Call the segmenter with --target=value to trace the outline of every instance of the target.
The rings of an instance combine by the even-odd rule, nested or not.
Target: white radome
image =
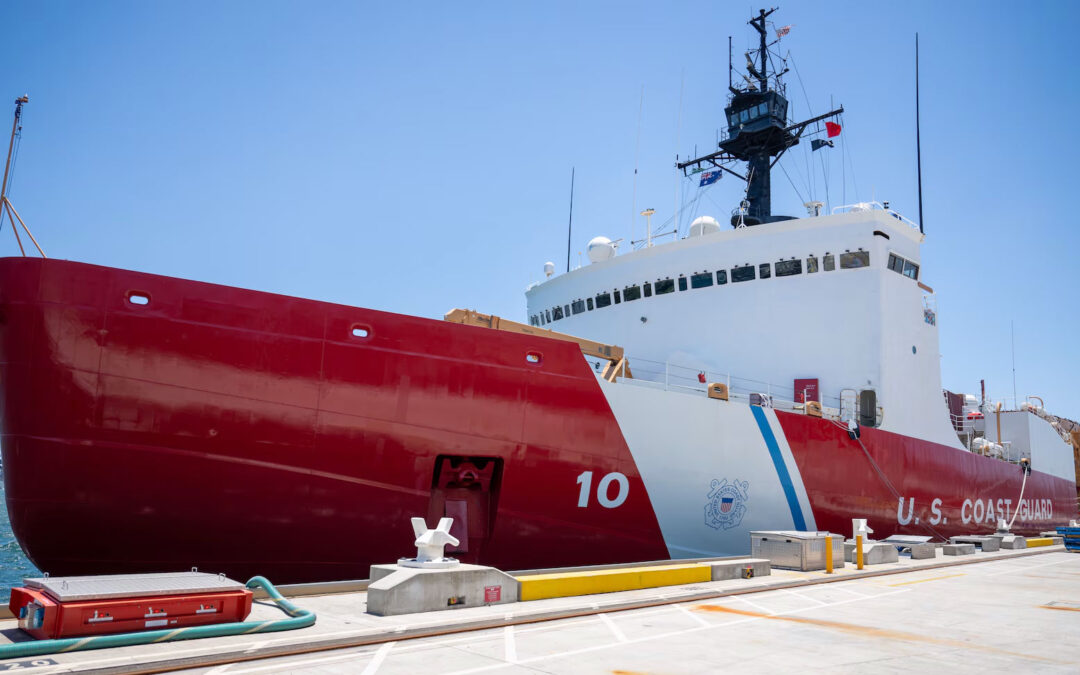
[[[544,263],[544,272],[546,277],[550,277],[554,274],[555,266],[553,262],[549,261]]]
[[[695,219],[691,224],[689,232],[690,237],[700,236],[705,234],[709,234],[721,231],[721,227],[718,221],[714,218],[710,216],[702,216]]]
[[[606,237],[602,236],[596,236],[588,242],[587,249],[588,257],[592,263],[596,263],[612,259],[616,256],[616,244]]]

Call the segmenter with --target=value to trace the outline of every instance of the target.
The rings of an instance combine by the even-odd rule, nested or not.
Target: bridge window
[[[687,290],[687,281],[685,276],[679,276],[678,279],[678,286],[680,291],[684,291]]]
[[[780,261],[775,264],[775,268],[776,276],[780,277],[787,276],[798,275],[802,273],[802,260],[790,260],[788,261]]]
[[[607,307],[611,305],[611,298],[610,294],[605,292],[596,295],[596,308],[602,308]]]
[[[857,251],[855,252],[846,252],[840,255],[840,265],[842,269],[852,269],[865,267],[869,266],[869,251]]]
[[[711,273],[703,272],[702,273],[694,274],[690,277],[690,282],[691,288],[697,289],[712,286],[713,284],[713,278]]]
[[[818,271],[818,257],[809,257],[806,259],[807,267],[807,273],[814,273]]]
[[[764,263],[759,265],[759,278],[763,279],[770,278],[771,274],[771,265],[768,263]]]
[[[716,273],[716,285],[725,285],[727,282],[727,270],[718,270]]]
[[[588,298],[586,299],[587,309],[589,311],[593,311],[594,307],[594,303],[593,298]]]
[[[894,254],[889,254],[888,268],[909,278],[917,280],[919,267],[918,265]]]
[[[652,297],[652,285],[648,282],[643,283],[643,291],[644,297]]]
[[[579,299],[571,303],[572,314],[576,315],[585,312],[585,302]]]
[[[546,318],[546,322],[549,323],[552,321],[551,314],[550,310],[545,310]]]
[[[616,289],[616,290],[613,291],[614,300],[615,304],[619,304],[622,300],[621,296],[620,291]]]
[[[731,279],[733,283],[746,281],[756,279],[754,265],[747,265],[747,266],[732,268],[731,271]]]
[[[563,318],[563,309],[557,306],[552,309],[552,314],[553,320],[559,320]]]
[[[657,280],[655,283],[655,291],[656,295],[661,295],[674,292],[674,281],[670,279],[666,279],[664,280]]]
[[[624,300],[628,301],[632,301],[641,298],[641,290],[639,286],[633,285],[624,288],[623,295]]]
[[[564,306],[564,316],[569,317],[571,314],[570,305],[568,304]]]
[[[828,254],[823,257],[823,269],[826,271],[833,271],[835,268],[835,258],[833,254]]]

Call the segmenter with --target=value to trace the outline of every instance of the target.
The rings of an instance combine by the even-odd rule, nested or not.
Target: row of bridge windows
[[[594,297],[576,300],[568,304],[551,308],[530,316],[530,325],[542,326],[569,316],[647,297],[664,295],[680,291],[737,283],[761,279],[799,275],[804,273],[804,261],[806,274],[836,269],[836,255],[828,254],[820,258],[816,256],[773,263],[751,264],[710,272],[706,271],[672,279],[659,279],[655,281],[599,293]],[[846,252],[839,255],[840,269],[854,269],[870,266],[870,255],[868,251],[859,250]]]

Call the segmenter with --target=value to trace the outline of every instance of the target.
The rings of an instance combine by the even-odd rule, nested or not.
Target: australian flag
[[[718,170],[703,172],[700,179],[699,187],[710,185],[718,181],[721,177],[722,172]]]

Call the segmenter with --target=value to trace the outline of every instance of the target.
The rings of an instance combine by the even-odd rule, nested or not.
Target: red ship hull
[[[0,263],[0,417],[7,506],[15,535],[34,564],[53,575],[156,571],[196,567],[241,578],[258,573],[284,583],[368,577],[369,564],[394,561],[413,550],[409,516],[458,515],[464,550],[455,557],[511,569],[664,559],[671,551],[638,464],[600,383],[573,343],[71,262],[4,258]],[[892,434],[867,430],[863,440],[903,496],[916,499],[916,516],[941,497],[944,535],[991,526],[960,524],[964,498],[1014,496],[1020,478],[1016,466]],[[897,520],[897,497],[878,483],[858,448],[828,422],[770,410],[785,434],[819,527],[845,532],[852,516]],[[1028,495],[1052,502],[1052,513],[1028,521],[1028,530],[1075,517],[1075,483],[1033,472]],[[619,473],[628,480],[619,508],[581,508],[577,479],[586,470],[600,476]],[[914,524],[894,530],[926,533]]]

